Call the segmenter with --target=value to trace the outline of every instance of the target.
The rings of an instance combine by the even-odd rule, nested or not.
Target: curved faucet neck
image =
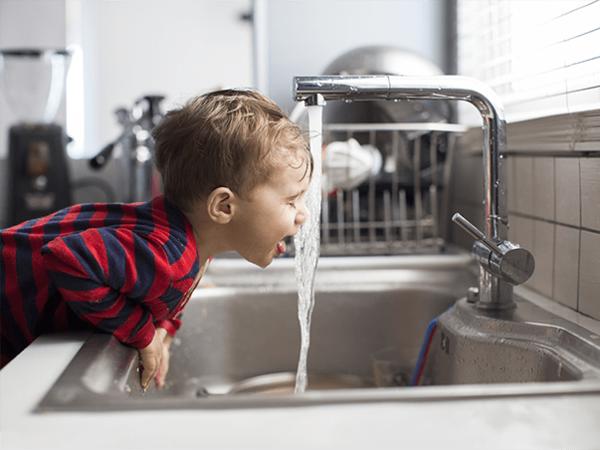
[[[506,157],[506,127],[502,103],[494,91],[488,85],[469,77],[455,76],[412,77],[386,75],[367,75],[365,76],[333,76],[293,77],[293,96],[295,101],[304,101],[318,94],[326,101],[419,100],[453,100],[469,102],[476,107],[482,117],[484,134],[483,153],[484,185],[484,203],[485,215],[484,234],[491,240],[507,240],[508,219],[507,214]],[[481,269],[480,282],[480,303],[494,309],[512,305],[512,286]]]

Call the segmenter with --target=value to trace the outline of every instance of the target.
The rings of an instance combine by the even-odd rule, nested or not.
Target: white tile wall
[[[562,158],[560,157],[555,159],[555,170],[556,212],[556,221],[559,223],[580,227],[581,223],[581,212],[579,158]]]
[[[600,234],[582,230],[581,233],[581,245],[579,289],[579,311],[595,318],[600,319]]]
[[[582,227],[600,232],[600,158],[580,158],[580,165],[581,187],[581,197]]]
[[[532,197],[533,209],[533,215],[536,217],[553,221],[555,220],[555,183],[554,158],[548,157],[541,157],[537,158],[533,158],[533,193]]]
[[[580,245],[580,235],[581,231],[578,229],[557,224],[555,227],[555,245],[553,279],[553,298],[559,302],[574,309],[578,308],[579,257]]]
[[[514,184],[513,188],[509,186],[509,191],[514,189],[514,196],[516,203],[513,205],[509,205],[509,207],[522,214],[532,215],[534,207],[533,196],[533,190],[534,182],[533,177],[534,173],[533,168],[533,158],[529,157],[523,157],[525,158],[514,159],[512,167],[515,172],[512,178]],[[513,159],[512,155],[509,159]]]
[[[531,156],[512,155],[511,171],[509,189],[516,191],[509,198],[510,239],[533,252],[536,262],[536,268],[533,276],[526,284],[537,291],[563,304],[600,320],[600,158]],[[531,194],[521,191],[531,186]],[[531,176],[532,181],[518,179]]]
[[[553,294],[554,245],[555,241],[554,236],[555,227],[554,223],[537,220],[533,220],[533,246],[530,250],[535,258],[535,271],[528,283],[529,286],[551,298]]]
[[[532,251],[534,244],[534,222],[532,219],[516,215],[510,217],[509,226],[509,233],[508,237],[511,242],[517,243],[522,247]]]

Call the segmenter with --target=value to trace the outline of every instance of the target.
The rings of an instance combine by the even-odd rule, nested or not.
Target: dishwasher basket
[[[350,190],[335,190],[323,196],[320,255],[364,255],[425,254],[442,252],[445,244],[446,226],[440,223],[440,217],[446,217],[449,200],[448,193],[452,156],[458,136],[468,130],[464,126],[447,123],[323,123],[323,144],[354,138],[362,144],[367,144],[377,148],[382,154],[383,162],[381,172],[371,176],[359,186]]]

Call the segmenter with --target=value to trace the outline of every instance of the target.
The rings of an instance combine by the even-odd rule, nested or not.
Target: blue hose
[[[415,369],[414,370],[409,386],[416,386],[419,384],[421,377],[429,351],[434,334],[437,327],[439,316],[438,316],[429,323],[424,340]],[[450,307],[446,312],[451,310],[454,307]]]

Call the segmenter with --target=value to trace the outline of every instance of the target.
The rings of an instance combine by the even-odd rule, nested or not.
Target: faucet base
[[[481,310],[496,311],[502,311],[514,309],[517,306],[514,300],[513,285],[496,277],[487,271],[484,267],[480,265],[479,270],[479,294],[475,306]]]

